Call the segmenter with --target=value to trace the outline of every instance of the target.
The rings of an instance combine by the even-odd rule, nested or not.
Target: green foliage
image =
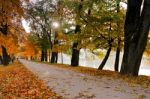
[[[36,42],[38,42],[37,46],[49,48],[49,41],[48,34],[46,34],[54,28],[51,25],[52,21],[56,20],[61,23],[59,29],[61,32],[65,30],[67,30],[65,44],[67,47],[71,46],[72,42],[76,41],[80,41],[78,48],[87,48],[91,50],[92,51],[100,48],[101,49],[107,49],[109,45],[109,43],[108,43],[110,39],[113,39],[113,44],[114,50],[117,46],[118,40],[118,35],[120,35],[121,39],[122,42],[123,40],[123,23],[124,13],[121,9],[119,13],[117,13],[117,4],[116,0],[109,1],[103,0],[83,0],[81,3],[81,0],[59,0],[59,2],[52,3],[52,0],[41,0],[43,1],[39,1],[35,4],[32,4],[28,5],[27,9],[28,9],[27,13],[28,19],[32,28],[32,31],[38,34],[38,38]],[[81,32],[77,34],[74,34],[74,29],[71,29],[71,27],[75,27],[77,24],[81,26]],[[51,31],[52,40],[54,36],[54,34]],[[65,52],[67,52],[66,50],[65,48]],[[119,28],[118,26],[119,23]]]
[[[48,38],[46,37],[41,37],[41,38],[37,35],[39,34],[34,33],[30,33],[29,37],[28,35],[28,40],[39,48],[42,49],[46,49],[44,48],[49,49],[50,47],[50,43],[49,45]]]
[[[114,40],[113,44],[114,48],[117,44],[118,31],[119,32],[120,32],[121,37],[123,37],[123,20],[124,14],[121,10],[119,13],[117,13],[116,8],[116,2],[115,0],[111,1],[99,0],[83,0],[83,2],[82,2],[79,0],[69,1],[71,0],[64,0],[64,2],[63,2],[65,6],[64,6],[65,8],[70,10],[74,16],[73,17],[75,20],[76,24],[80,24],[82,26],[81,29],[81,33],[76,35],[75,34],[73,38],[71,35],[72,40],[80,39],[83,42],[79,45],[81,49],[82,47],[87,48],[94,49],[101,48],[107,48],[108,46],[108,40],[111,38],[115,39]],[[76,11],[78,10],[80,5],[82,5],[82,9],[80,11]],[[120,25],[119,31],[118,30],[117,24],[121,24]],[[92,44],[93,48],[91,48],[91,46]],[[89,15],[89,11],[90,9],[90,13]]]

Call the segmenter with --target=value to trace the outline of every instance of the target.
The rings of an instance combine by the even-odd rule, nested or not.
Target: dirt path
[[[114,80],[110,78],[103,77],[99,77],[91,76],[84,74],[71,71],[65,69],[52,66],[45,64],[32,62],[24,60],[21,59],[20,61],[30,70],[35,74],[41,79],[44,80],[47,85],[54,91],[59,95],[60,95],[67,98],[68,99],[150,99],[150,88],[135,87],[131,87],[126,83],[120,80]]]

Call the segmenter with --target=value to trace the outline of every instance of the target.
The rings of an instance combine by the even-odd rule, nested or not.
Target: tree
[[[55,15],[56,4],[54,4],[52,0],[44,0],[42,1],[36,1],[38,2],[31,4],[30,2],[26,7],[27,10],[26,15],[27,16],[26,19],[29,20],[30,25],[32,29],[32,32],[34,32],[38,38],[40,49],[41,47],[41,61],[47,61],[47,50],[50,48],[52,51],[52,45],[53,47],[52,40],[52,36],[54,36],[54,34],[52,32],[52,26],[51,26],[53,19],[54,13]]]
[[[80,35],[81,29],[80,16],[82,12],[83,5],[82,5],[84,0],[76,1],[72,1],[74,2],[68,0],[64,1],[61,3],[65,5],[63,5],[64,9],[64,14],[65,12],[64,17],[69,19],[66,20],[73,21],[74,21],[75,25],[74,23],[75,29],[73,33],[73,38],[71,42],[72,44],[72,49],[71,47],[72,52],[71,61],[71,66],[78,66],[79,64],[79,54],[80,50],[79,46],[80,40],[75,38],[77,37],[75,36]],[[72,16],[71,19],[73,20],[68,20],[71,18],[68,16]],[[67,7],[66,5],[67,3]]]
[[[114,70],[117,71],[118,71],[119,65],[120,52],[121,48],[121,35],[120,31],[121,33],[120,28],[120,22],[118,20],[117,25],[117,29],[118,37],[116,38],[118,38],[117,42],[118,40],[117,45],[116,56]],[[116,3],[117,7],[116,7],[118,15],[120,12],[120,0],[117,0]]]
[[[80,33],[76,34],[77,36],[78,41],[80,41],[80,43],[75,45],[77,45],[78,46],[74,49],[80,50],[82,48],[86,48],[94,50],[95,49],[106,49],[108,50],[106,54],[100,67],[103,68],[109,56],[110,52],[113,47],[116,47],[117,43],[115,42],[117,42],[116,37],[117,39],[117,22],[121,22],[119,16],[121,15],[116,13],[116,4],[115,0],[111,1],[95,0],[90,1],[90,0],[72,1],[71,2],[68,0],[69,5],[68,6],[69,10],[72,11],[72,15],[76,22],[76,25],[74,26],[80,25]],[[92,46],[90,45],[93,45],[93,48],[89,48]],[[80,9],[80,10],[77,9],[81,8]],[[67,4],[66,2],[65,4]],[[111,45],[110,43],[111,41]],[[89,45],[90,47],[88,47]],[[76,13],[73,13],[74,12]]]
[[[79,41],[77,40],[78,41],[74,41],[72,48],[72,55],[71,62],[71,66],[78,66],[79,64],[79,55],[80,49],[78,47]],[[76,25],[75,34],[79,33],[81,31],[80,28],[81,26],[80,25]]]
[[[12,29],[16,30],[20,24],[14,25],[14,23],[18,23],[22,21],[19,20],[21,20],[21,16],[23,16],[23,9],[21,5],[22,5],[22,2],[19,0],[0,0],[1,4],[0,2],[0,33],[3,35],[7,36],[7,35],[12,33],[13,34],[11,30]],[[8,65],[9,63],[9,58],[6,47],[3,45],[1,45],[2,49],[2,55],[3,63],[4,65]],[[13,10],[10,10],[11,9]]]
[[[24,49],[23,55],[24,54],[23,56],[31,60],[35,59],[37,54],[38,54],[38,48],[36,48],[36,45],[33,45],[35,44],[30,41],[27,41],[25,44]]]
[[[128,5],[126,14],[126,18],[124,28],[125,32],[124,45],[124,52],[123,59],[121,67],[121,71],[120,72],[124,74],[128,74],[133,76],[137,76],[138,74],[141,61],[147,42],[148,35],[149,31],[150,21],[150,10],[149,12],[150,6],[150,1],[148,0],[132,0],[128,0]],[[145,3],[142,5],[142,1]],[[143,5],[142,11],[141,8]]]
[[[54,42],[52,48],[52,54],[51,59],[51,63],[57,63],[58,57],[58,51],[56,47],[57,45],[58,47],[58,31],[56,31],[55,34]]]

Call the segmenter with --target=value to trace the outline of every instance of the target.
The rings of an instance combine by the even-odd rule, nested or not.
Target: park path
[[[20,58],[20,62],[27,68],[31,71],[46,83],[48,87],[57,93],[57,94],[62,96],[66,98],[67,99],[150,99],[150,88],[143,88],[139,86],[133,87],[131,87],[126,83],[121,80],[116,80],[106,77],[100,77],[90,76],[85,74],[79,73],[61,68],[41,63],[33,62],[21,59]]]

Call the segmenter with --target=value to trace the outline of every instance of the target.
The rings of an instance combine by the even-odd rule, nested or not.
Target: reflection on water
[[[100,59],[95,55],[86,50],[81,50],[80,53],[80,58],[79,65],[82,66],[90,67],[94,68],[98,68],[99,64],[100,66],[101,60],[102,59]],[[145,56],[142,60],[142,61],[139,73],[141,75],[146,75],[150,76],[150,63],[149,61]],[[115,54],[116,53],[112,52],[104,68],[105,69],[110,70],[114,70],[114,69],[113,65],[114,67],[115,58]],[[63,54],[61,57],[61,54],[59,54],[58,63],[62,63],[63,62],[65,64],[70,64],[71,60],[71,56],[69,55]],[[121,64],[122,58],[122,53],[120,56],[120,63],[118,64]],[[62,61],[62,57],[63,55],[63,59]]]

